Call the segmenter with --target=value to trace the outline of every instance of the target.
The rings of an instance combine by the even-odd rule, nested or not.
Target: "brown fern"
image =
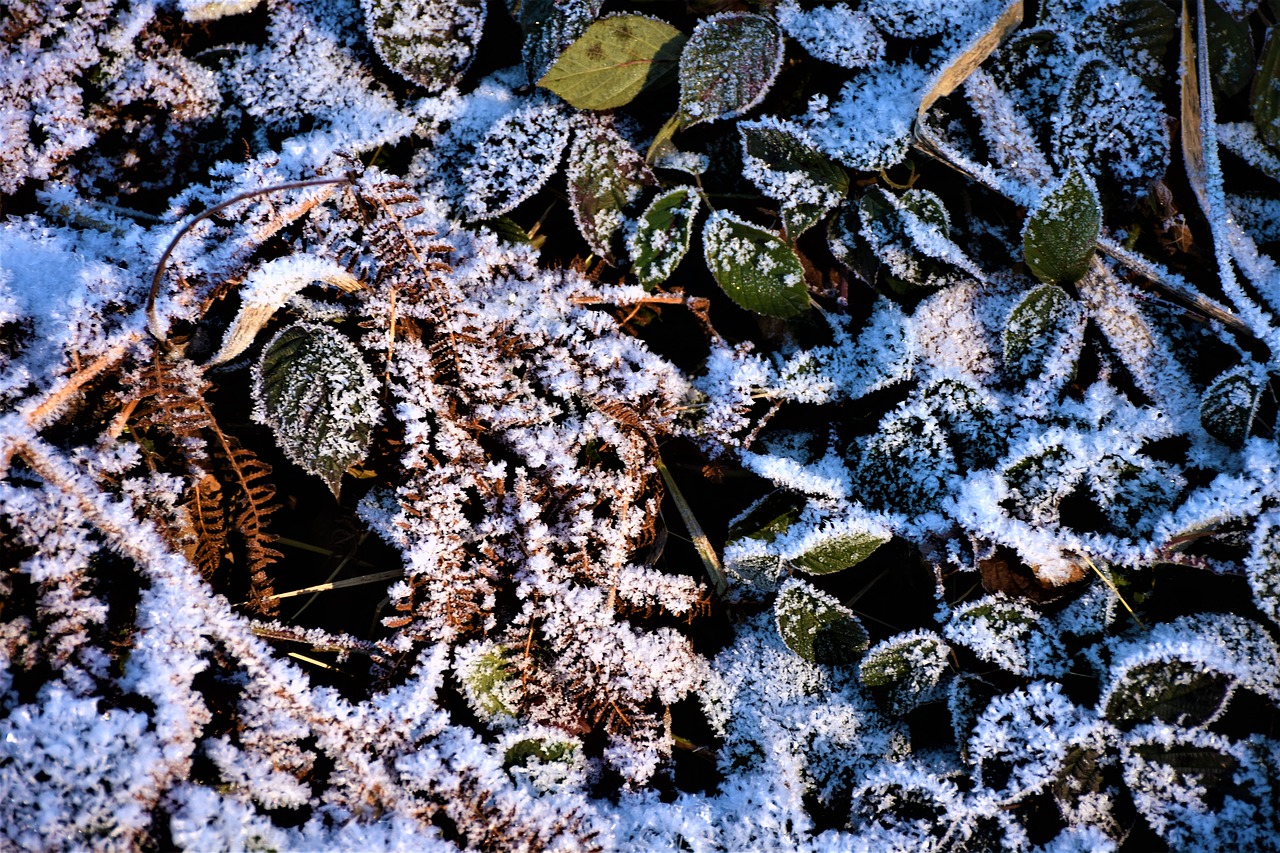
[[[211,474],[207,474],[189,487],[184,506],[187,510],[195,540],[187,552],[192,562],[206,579],[211,578],[221,563],[227,547],[227,513],[221,485],[217,478]]]

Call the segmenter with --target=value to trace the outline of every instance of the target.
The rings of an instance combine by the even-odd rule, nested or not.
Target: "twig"
[[[167,331],[161,328],[161,322],[155,307],[163,277],[169,260],[182,238],[198,223],[237,203],[262,195],[277,192],[310,187],[353,183],[350,175],[337,178],[322,178],[291,182],[264,187],[242,193],[217,204],[194,217],[175,234],[161,256],[152,280],[146,307],[148,329],[155,339],[163,343],[167,336]]]

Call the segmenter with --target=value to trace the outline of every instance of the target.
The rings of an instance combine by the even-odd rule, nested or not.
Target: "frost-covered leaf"
[[[179,0],[178,5],[186,20],[194,22],[216,20],[227,16],[244,13],[253,9],[262,0]]]
[[[1248,437],[1266,386],[1266,379],[1256,365],[1245,363],[1232,368],[1216,378],[1205,391],[1200,405],[1200,420],[1206,431],[1224,443],[1234,447],[1240,447]]]
[[[1126,192],[1137,197],[1146,193],[1149,182],[1165,175],[1170,159],[1169,119],[1159,98],[1132,73],[1100,59],[1085,59],[1065,85],[1052,121],[1052,138],[1054,158],[1063,169],[1076,165],[1089,168],[1094,175],[1108,175]]]
[[[503,766],[512,777],[528,784],[536,791],[545,793],[573,788],[586,778],[587,764],[582,744],[579,740],[558,729],[545,726],[529,726],[506,732],[499,738],[498,746],[501,751]]]
[[[640,15],[620,15],[596,21],[565,50],[538,81],[538,85],[551,90],[578,109],[601,110],[619,107],[631,102],[643,89],[660,83],[675,71],[686,38],[680,31],[661,21]]]
[[[601,120],[580,124],[570,148],[569,163],[566,169],[571,209],[580,232],[593,251],[611,263],[615,260],[615,241],[624,228],[628,214],[636,207],[645,186],[655,184],[656,180],[641,155],[608,123]]]
[[[521,688],[519,678],[511,661],[515,652],[504,645],[487,641],[468,643],[456,651],[455,667],[463,693],[472,709],[483,719],[490,722],[518,716],[521,703]]]
[[[1123,727],[1157,720],[1184,727],[1199,727],[1211,723],[1221,715],[1238,685],[1276,700],[1280,699],[1280,673],[1274,664],[1280,659],[1280,648],[1265,629],[1253,621],[1226,613],[1192,615],[1153,627],[1144,638],[1114,642],[1110,670],[1110,682],[1099,701],[1100,714]]]
[[[640,216],[636,229],[628,238],[628,250],[637,278],[646,289],[651,289],[666,281],[676,268],[688,250],[701,197],[693,187],[681,187],[660,195],[654,199]]]
[[[458,179],[464,190],[462,203],[469,221],[488,219],[506,213],[536,193],[558,169],[562,154],[569,140],[569,123],[563,107],[534,99],[497,120],[478,143],[474,155],[461,170]]]
[[[1259,517],[1252,539],[1250,554],[1246,561],[1246,570],[1256,606],[1270,618],[1275,625],[1280,626],[1280,511],[1272,510]]]
[[[878,63],[883,57],[885,46],[884,38],[876,29],[867,15],[861,11],[854,11],[844,2],[804,9],[796,0],[784,0],[774,10],[779,24],[786,33],[798,42],[814,57],[849,69],[857,69]]]
[[[1010,314],[1003,335],[1004,365],[1013,378],[1026,383],[1046,373],[1061,377],[1059,384],[1074,374],[1076,363],[1082,348],[1085,323],[1084,313],[1074,299],[1060,287],[1052,284],[1043,284],[1029,291],[1018,303]]]
[[[359,281],[347,270],[333,261],[306,255],[291,255],[264,263],[249,274],[241,288],[241,308],[225,333],[220,349],[208,362],[209,366],[215,366],[234,359],[248,348],[261,330],[287,301],[307,286],[317,282],[330,284],[345,292],[354,292],[362,287]]]
[[[1178,14],[1159,0],[1112,0],[1101,4],[1085,23],[1086,32],[1092,37],[1096,26],[1098,34],[1088,41],[1096,44],[1114,62],[1139,76],[1149,86],[1158,85],[1163,74],[1163,60],[1177,34]]]
[[[1088,742],[1097,721],[1090,711],[1071,702],[1056,683],[1034,682],[1026,687],[994,698],[979,717],[968,740],[968,751],[974,764],[977,784],[1020,797],[1045,789],[1059,779],[1073,748]]]
[[[1234,742],[1221,735],[1201,730],[1183,730],[1159,724],[1140,728],[1125,739],[1121,754],[1125,781],[1137,810],[1171,849],[1193,853],[1213,853],[1227,848],[1274,849],[1279,828],[1274,794],[1276,779],[1274,764],[1266,760],[1266,748],[1256,742]]]
[[[792,565],[810,574],[823,575],[842,571],[860,563],[892,538],[890,533],[880,525],[853,520],[849,524],[832,527],[823,526],[804,536],[797,539],[784,555]]]
[[[956,459],[962,467],[969,469],[985,467],[1004,453],[1007,430],[1003,427],[997,414],[995,398],[975,383],[951,377],[936,380],[924,388],[920,396],[921,400],[944,429]]]
[[[442,90],[458,82],[471,63],[485,25],[487,4],[484,0],[362,0],[369,36],[380,58],[391,68],[408,80],[435,91]]]
[[[267,344],[253,371],[254,420],[271,427],[278,444],[292,462],[323,480],[336,497],[346,469],[364,459],[371,440],[371,432],[380,419],[377,386],[358,349],[345,336],[330,327],[299,322],[282,330]]]
[[[1261,139],[1273,147],[1280,145],[1280,27],[1273,26],[1268,32],[1262,48],[1258,71],[1253,81],[1250,98],[1253,122]]]
[[[737,127],[743,143],[745,175],[767,196],[779,202],[787,237],[793,240],[839,204],[849,189],[848,175],[792,129],[776,121],[767,119],[755,122],[740,122]]]
[[[680,112],[688,125],[734,117],[757,105],[768,92],[781,68],[783,56],[783,33],[776,23],[763,16],[745,13],[722,13],[700,20],[684,49],[679,62]]]
[[[967,646],[981,659],[1018,675],[1060,676],[1065,669],[1065,651],[1058,637],[1043,626],[1039,615],[1027,605],[996,593],[957,607],[944,628],[944,636],[953,643]]]
[[[1248,24],[1233,17],[1213,0],[1203,0],[1208,32],[1209,61],[1214,87],[1226,97],[1231,97],[1243,90],[1253,78],[1255,63],[1254,49]]]
[[[1080,170],[1072,168],[1062,181],[1048,191],[1029,213],[1023,232],[1023,254],[1028,267],[1040,280],[1050,284],[1067,284],[1080,279],[1088,271],[1101,226],[1101,208],[1096,189]]]
[[[865,686],[882,692],[891,708],[904,711],[938,697],[937,689],[947,671],[952,649],[934,631],[916,630],[895,635],[879,643],[867,652],[860,665],[859,678]]]
[[[772,541],[779,535],[786,532],[799,517],[806,503],[806,499],[801,495],[785,489],[778,489],[755,502],[730,522],[727,536],[730,541],[746,537],[763,540],[767,542]]]
[[[709,217],[703,231],[703,244],[707,264],[720,287],[739,305],[754,312],[784,318],[797,316],[809,308],[809,297],[801,262],[787,243],[777,236],[724,211],[717,211]]]
[[[604,0],[520,0],[519,20],[525,35],[522,50],[527,79],[531,83],[540,80],[563,51],[585,32],[598,15]]]
[[[950,479],[957,474],[956,462],[944,428],[933,415],[908,408],[890,413],[880,422],[879,429],[865,440],[854,476],[856,486],[865,500],[890,511],[915,516],[936,510]]]
[[[775,613],[779,634],[790,649],[805,660],[827,665],[852,665],[868,647],[869,636],[855,615],[835,598],[798,579],[790,579],[782,586],[775,603]]]
[[[950,222],[945,207],[936,195],[926,190],[908,190],[898,199],[879,188],[874,188],[863,196],[858,208],[861,235],[877,258],[887,267],[885,282],[891,293],[903,298],[917,298],[947,284],[952,278],[952,266],[940,259],[954,246],[949,239]]]

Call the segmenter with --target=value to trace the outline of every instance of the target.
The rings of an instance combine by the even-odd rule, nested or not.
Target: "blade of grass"
[[[665,483],[678,510],[717,593],[722,596],[727,593],[728,585],[723,569],[713,548],[671,474],[660,457],[655,456],[655,464]]]

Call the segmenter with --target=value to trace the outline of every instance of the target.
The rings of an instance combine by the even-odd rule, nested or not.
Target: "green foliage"
[[[1053,284],[1043,284],[1029,291],[1018,303],[1010,314],[1003,335],[1003,355],[1006,368],[1015,380],[1026,382],[1041,376],[1051,365],[1061,371],[1065,365],[1073,373],[1080,349],[1080,340],[1083,331],[1084,315],[1075,300],[1061,288]],[[1068,365],[1054,364],[1065,359]]]
[[[744,308],[757,313],[784,318],[795,317],[809,308],[809,297],[800,260],[782,239],[729,213],[717,211],[709,217],[703,231],[703,245],[707,263],[716,281],[728,296]]]
[[[330,327],[298,322],[280,331],[265,347],[253,374],[254,418],[271,428],[280,447],[295,464],[322,479],[337,498],[344,471],[365,458],[373,430],[380,418],[380,407],[372,389],[377,386],[358,349],[345,336]]]
[[[1203,725],[1221,713],[1231,693],[1232,679],[1223,673],[1204,670],[1199,662],[1174,659],[1141,664],[1125,671],[1120,682],[1114,685],[1104,709],[1105,717],[1123,727],[1158,720],[1184,727],[1194,727]]]
[[[702,20],[695,28],[680,58],[679,69],[680,94],[679,113],[687,126],[730,118],[745,112],[763,99],[780,71],[783,57],[783,33],[775,22],[765,16],[743,13],[725,13]]]
[[[1200,420],[1206,431],[1224,443],[1234,447],[1240,447],[1248,437],[1266,385],[1253,365],[1241,364],[1218,376],[1205,391],[1200,406]]]
[[[642,158],[617,131],[604,121],[579,126],[569,150],[570,166],[567,171],[571,209],[580,232],[593,251],[612,263],[615,259],[615,249],[629,213],[633,213],[646,187],[657,182]]]
[[[434,91],[456,84],[471,63],[485,23],[487,6],[483,0],[362,0],[370,37],[380,58],[404,78]]]
[[[859,680],[884,700],[889,708],[897,712],[905,711],[925,702],[939,698],[938,688],[948,670],[951,648],[934,631],[918,630],[893,636],[872,647],[863,658],[859,671]]]
[[[641,215],[636,229],[628,239],[628,248],[638,280],[648,289],[652,289],[668,279],[688,251],[701,198],[693,188],[680,187],[655,197]]]
[[[562,53],[537,84],[551,90],[578,109],[601,110],[623,106],[631,102],[645,88],[659,84],[674,73],[685,41],[685,36],[673,27],[658,20],[639,15],[621,15],[596,21]]]
[[[1072,169],[1061,183],[1048,192],[1029,214],[1023,233],[1023,254],[1029,269],[1040,280],[1049,284],[1069,284],[1083,277],[1089,269],[1101,225],[1101,209],[1095,188],[1079,169]]]
[[[782,127],[756,122],[741,122],[738,127],[748,168],[757,172],[752,178],[762,192],[780,203],[786,235],[793,240],[816,223],[839,204],[849,189],[848,174],[820,152]]]
[[[778,631],[788,648],[804,659],[815,663],[834,665],[851,665],[866,651],[869,641],[868,634],[855,615],[836,599],[799,580],[792,579],[781,587],[775,603],[775,613]]]

